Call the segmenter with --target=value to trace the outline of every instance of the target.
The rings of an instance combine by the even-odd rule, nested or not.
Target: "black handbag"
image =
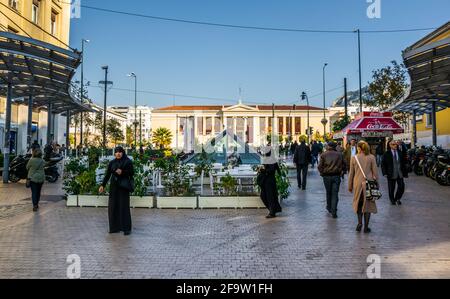
[[[262,188],[264,181],[265,177],[265,173],[261,170],[262,171],[259,171],[256,178],[256,182],[259,187]]]
[[[372,201],[379,200],[382,196],[381,192],[379,189],[379,185],[377,181],[375,180],[367,179],[367,178],[363,170],[357,157],[355,155],[355,159],[366,181],[366,199],[370,201]]]
[[[119,187],[124,189],[130,192],[130,193],[134,192],[135,187],[134,183],[134,179],[125,177],[123,177],[119,179]]]
[[[25,183],[26,188],[30,188],[31,186],[31,181],[28,177],[26,180],[26,185]]]

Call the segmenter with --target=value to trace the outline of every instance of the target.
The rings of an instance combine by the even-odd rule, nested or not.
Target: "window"
[[[40,1],[38,0],[33,0],[32,7],[32,22],[38,24],[39,16],[39,9]]]
[[[207,117],[206,120],[206,133],[207,135],[211,134],[212,130],[212,119],[211,117]]]
[[[282,135],[283,133],[283,117],[279,117],[278,120],[278,134]]]
[[[286,122],[286,134],[288,135],[292,135],[292,119],[291,117],[287,117]]]
[[[220,132],[222,132],[223,128],[222,124],[221,119],[220,117],[216,117],[215,120],[214,126],[214,130],[216,134]]]
[[[17,10],[18,10],[19,3],[18,2],[20,1],[16,0],[9,0],[9,6],[14,9]]]
[[[295,117],[295,135],[302,135],[301,132],[301,118],[299,117]]]
[[[432,125],[432,115],[430,114],[426,114],[427,117],[426,118],[427,122],[426,120],[426,125],[427,127],[431,127]]]
[[[52,10],[51,17],[51,32],[49,32],[53,35],[56,35],[57,33],[57,27],[58,13]]]

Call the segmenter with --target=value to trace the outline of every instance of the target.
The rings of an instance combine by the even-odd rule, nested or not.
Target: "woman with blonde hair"
[[[369,223],[371,214],[373,213],[377,213],[377,207],[375,201],[369,200],[366,199],[366,178],[370,180],[377,180],[378,177],[376,159],[370,152],[369,145],[364,141],[360,141],[357,145],[357,155],[351,158],[349,178],[348,180],[349,184],[348,191],[354,194],[353,203],[353,208],[358,217],[358,223],[356,231],[360,232],[362,228],[362,219],[364,214],[364,233],[370,233]]]

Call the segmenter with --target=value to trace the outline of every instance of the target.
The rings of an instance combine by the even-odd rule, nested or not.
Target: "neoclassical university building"
[[[255,147],[265,144],[267,136],[273,131],[284,139],[291,137],[296,141],[302,135],[307,135],[308,109],[310,118],[309,122],[314,134],[318,132],[323,135],[324,129],[322,122],[324,112],[322,108],[303,106],[295,106],[281,105],[247,105],[241,103],[231,106],[173,106],[154,109],[152,113],[152,126],[153,132],[161,127],[169,129],[174,137],[171,146],[188,152],[194,150],[194,143],[203,144],[225,130],[232,132],[243,141]],[[325,116],[328,122],[325,128],[327,133],[330,133],[329,111],[325,109]]]

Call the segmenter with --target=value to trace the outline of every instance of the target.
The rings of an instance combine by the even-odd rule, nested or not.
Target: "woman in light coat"
[[[366,200],[366,180],[355,158],[357,158],[364,172],[365,176],[369,179],[377,180],[378,178],[376,159],[372,154],[371,156],[369,145],[364,141],[360,141],[357,146],[357,155],[351,158],[350,167],[350,171],[348,180],[349,184],[349,192],[354,193],[353,204],[353,208],[358,217],[358,223],[356,231],[360,232],[362,228],[362,219],[364,214],[364,233],[372,232],[369,226],[370,217],[372,213],[377,213],[377,207],[375,201]]]

